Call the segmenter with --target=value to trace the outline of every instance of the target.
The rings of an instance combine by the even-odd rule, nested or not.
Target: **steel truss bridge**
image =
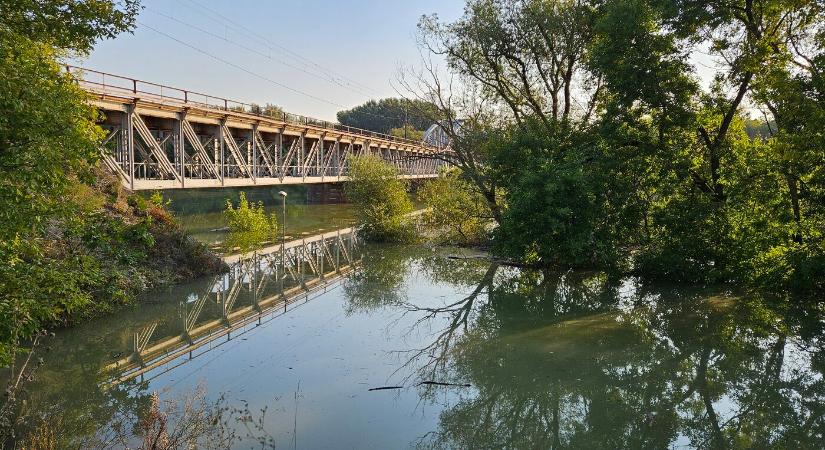
[[[172,323],[157,321],[142,325],[133,331],[131,347],[120,359],[111,362],[103,369],[111,386],[134,378],[151,379],[191,360],[302,304],[341,281],[361,261],[357,237],[352,228],[346,228],[267,248],[249,257],[233,256],[224,259],[230,264],[230,272],[215,277],[200,295],[190,295],[179,302],[177,318]]]
[[[400,177],[411,179],[436,177],[443,162],[433,157],[440,150],[428,144],[274,110],[199,93],[67,65],[83,89],[91,95],[91,103],[103,113],[101,124],[107,134],[101,146],[103,164],[120,178],[125,186],[132,190],[323,183],[346,181],[348,174],[350,157],[370,154],[378,156],[396,167]]]

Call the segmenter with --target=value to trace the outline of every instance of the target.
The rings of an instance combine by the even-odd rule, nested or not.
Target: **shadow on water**
[[[176,288],[158,296],[167,298],[97,324],[60,334],[32,392],[32,403],[43,414],[60,412],[76,434],[92,433],[120,410],[135,415],[145,407],[150,390],[176,389],[173,377],[189,362],[211,358],[199,368],[207,379],[235,378],[245,396],[264,397],[293,389],[292,381],[299,379],[306,404],[296,415],[306,447],[347,446],[445,448],[771,448],[821,448],[825,431],[825,351],[823,310],[800,303],[711,289],[643,285],[634,279],[612,280],[599,273],[523,270],[491,263],[460,250],[438,250],[421,247],[363,245],[349,233],[330,233],[276,252],[239,261],[226,276]],[[299,352],[285,354],[272,340],[288,344],[292,326],[306,329]],[[267,358],[288,361],[288,371],[264,364],[242,378],[235,367],[258,364]],[[271,425],[282,440],[291,440],[293,418],[275,417]],[[381,395],[366,391],[382,382],[403,388]],[[229,340],[240,346],[232,354],[216,350]],[[315,297],[325,299],[322,306],[295,308]],[[280,330],[259,326],[279,316]],[[244,348],[258,353],[246,360]]]

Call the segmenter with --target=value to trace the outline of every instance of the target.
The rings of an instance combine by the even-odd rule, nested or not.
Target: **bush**
[[[498,183],[505,188],[502,224],[495,230],[495,250],[505,256],[537,264],[552,266],[615,269],[623,262],[628,244],[632,242],[641,219],[641,212],[636,200],[632,177],[618,175],[619,170],[631,170],[632,156],[609,149],[589,130],[575,130],[560,126],[550,132],[535,125],[512,130],[491,145],[492,163]]]
[[[372,156],[363,156],[350,159],[350,180],[346,186],[346,194],[355,206],[356,214],[362,235],[366,240],[385,242],[393,242],[406,241],[412,239],[413,231],[405,216],[414,210],[412,204],[407,194],[405,181],[398,179],[396,169],[379,158]]]
[[[464,179],[459,169],[455,168],[444,171],[437,179],[426,181],[418,192],[418,198],[430,209],[423,214],[424,223],[442,233],[441,238],[447,242],[465,245],[478,244],[484,241],[487,235],[487,226],[490,221],[491,214],[484,199],[474,185]]]
[[[277,219],[275,214],[267,216],[262,202],[256,203],[250,203],[247,199],[245,193],[241,191],[238,207],[234,208],[232,202],[228,199],[224,213],[229,229],[229,234],[226,241],[226,248],[230,250],[237,247],[244,253],[260,247],[264,241],[273,240],[277,237],[278,225]]]

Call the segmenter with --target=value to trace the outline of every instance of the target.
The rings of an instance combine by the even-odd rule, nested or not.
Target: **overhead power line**
[[[328,75],[315,73],[307,70],[303,68],[280,59],[273,58],[269,55],[258,50],[208,30],[186,22],[178,18],[147,7],[148,10],[154,13],[180,24],[188,27],[205,34],[224,41],[243,49],[263,57],[299,71],[306,74],[334,84],[338,86],[364,96],[370,97],[371,94],[350,86],[341,82],[335,78]]]
[[[296,52],[287,47],[277,43],[257,32],[246,27],[223,14],[195,0],[187,0],[198,8],[195,10],[206,16],[204,9],[220,19],[210,18],[224,24],[229,23],[237,30],[255,38],[271,50],[274,47],[288,54],[297,59],[305,61],[305,65],[312,66],[320,70],[325,73],[334,74],[343,82],[352,86],[372,92],[375,94],[380,94],[376,90],[345,76],[339,72],[327,67],[321,65],[299,53]]]
[[[280,87],[315,100],[324,103],[341,108],[348,109],[348,107],[289,86],[265,76],[252,71],[221,57],[208,52],[196,46],[186,42],[155,28],[139,21],[138,24],[176,42],[204,55],[256,77]]]
[[[308,98],[346,110],[352,109],[351,108],[336,102],[328,100],[287,85],[266,76],[253,71],[233,62],[204,50],[196,46],[140,21],[136,21],[139,25],[155,32],[190,49],[231,67],[280,87]],[[386,119],[403,120],[403,117],[389,116],[362,111],[358,113]]]

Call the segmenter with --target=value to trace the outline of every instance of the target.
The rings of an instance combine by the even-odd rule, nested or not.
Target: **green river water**
[[[248,404],[252,412],[268,407],[263,424],[280,448],[417,448],[518,449],[721,448],[825,448],[825,316],[821,309],[723,289],[645,285],[634,279],[611,280],[598,273],[539,271],[496,265],[470,251],[447,248],[367,245],[346,233],[235,263],[230,274],[147,293],[143,304],[56,334],[32,388],[28,405],[35,412],[58,415],[64,428],[79,436],[90,435],[115,418],[133,415],[146,408],[151,392],[173,399],[200,388],[211,400],[223,396],[230,405]],[[310,236],[347,225],[353,216],[346,205],[296,205],[288,218]],[[183,222],[205,240],[219,239],[216,213],[183,211]],[[248,439],[236,448],[256,448]]]

